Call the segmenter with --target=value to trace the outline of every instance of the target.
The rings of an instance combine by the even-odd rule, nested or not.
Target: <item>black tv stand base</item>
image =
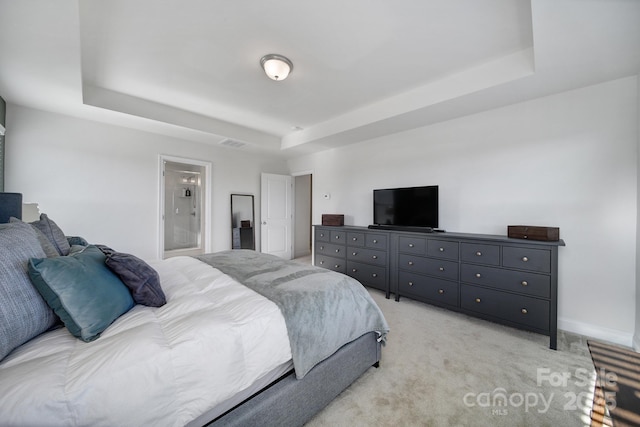
[[[430,233],[437,232],[442,232],[445,230],[436,229],[429,227],[421,227],[405,226],[383,225],[378,225],[374,224],[368,226],[369,229],[388,230],[400,231],[413,232]]]

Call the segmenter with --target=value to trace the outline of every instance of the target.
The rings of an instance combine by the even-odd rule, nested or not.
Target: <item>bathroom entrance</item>
[[[210,218],[210,204],[206,197],[210,172],[210,164],[205,162],[162,156],[161,161],[161,246],[160,251],[161,259],[181,255],[198,255],[209,251],[207,241],[208,218]]]

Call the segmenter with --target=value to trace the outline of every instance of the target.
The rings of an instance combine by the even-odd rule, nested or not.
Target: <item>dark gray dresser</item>
[[[316,226],[314,234],[315,265],[323,267],[352,276],[366,286],[385,291],[387,299],[390,295],[389,278],[389,265],[390,261],[389,252],[389,233],[371,230],[361,227],[324,227]]]
[[[370,229],[363,227],[344,226],[340,227],[315,226],[315,265],[332,269],[354,277],[365,285],[385,291],[387,298],[394,292],[397,301],[404,296],[503,324],[548,335],[550,339],[550,348],[555,349],[557,338],[557,296],[558,246],[564,246],[564,241],[544,242],[509,238],[505,236],[458,233],[421,233]]]

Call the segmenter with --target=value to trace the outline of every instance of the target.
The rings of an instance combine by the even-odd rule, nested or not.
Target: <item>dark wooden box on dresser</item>
[[[363,227],[327,227],[315,226],[315,265],[332,269],[352,276],[365,285],[385,291],[387,298],[394,292],[398,302],[402,296],[461,312],[473,316],[550,336],[550,348],[557,349],[557,335],[558,247],[566,245],[563,240],[545,242],[510,238],[506,236],[459,233],[426,233],[370,229]]]

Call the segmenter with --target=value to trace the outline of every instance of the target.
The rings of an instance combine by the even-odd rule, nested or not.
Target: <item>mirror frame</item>
[[[232,249],[248,249],[255,250],[255,199],[253,194],[232,193],[230,196],[231,218],[231,239],[232,237],[231,246]],[[239,228],[237,229],[241,230],[245,227],[235,226],[240,224],[234,224],[234,197],[245,197],[250,198],[251,208],[251,215],[250,222],[251,233],[250,231],[251,239],[251,245],[248,245],[248,247],[242,247],[242,235],[240,235],[240,247],[234,247],[234,229]]]

